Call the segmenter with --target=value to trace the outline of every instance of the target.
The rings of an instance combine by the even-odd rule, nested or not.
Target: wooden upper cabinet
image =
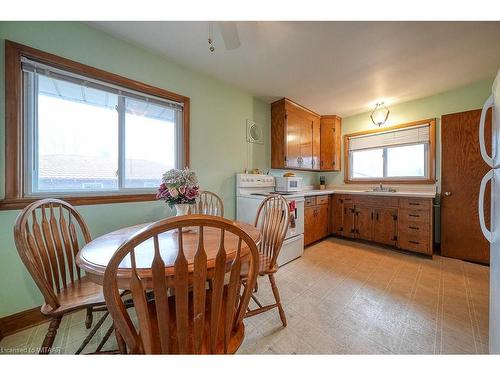
[[[301,168],[301,160],[303,129],[304,120],[299,111],[290,110],[285,112],[285,129],[286,133],[285,137],[284,152],[285,157],[284,162],[284,166],[290,168]]]
[[[330,132],[323,135],[323,117],[285,98],[271,104],[271,167],[279,169],[331,170],[340,170],[340,141],[341,131],[340,127],[341,119],[336,116],[326,116],[325,120],[331,123]],[[330,160],[325,163],[323,159],[327,154]]]
[[[309,116],[303,116],[300,126],[300,158],[299,167],[305,169],[313,169],[313,126],[312,121]]]
[[[341,171],[341,162],[340,158],[341,152],[341,118],[332,114],[331,116],[321,116],[320,147],[321,151],[320,152],[320,169],[327,171]]]
[[[312,149],[312,169],[320,170],[320,163],[321,139],[320,116],[313,116],[311,120],[312,126],[312,142],[313,140]]]

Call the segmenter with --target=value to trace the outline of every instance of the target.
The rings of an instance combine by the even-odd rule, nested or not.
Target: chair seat
[[[259,267],[258,272],[259,276],[262,276],[267,274],[274,273],[278,270],[276,264],[272,269],[271,266],[271,257],[270,257],[265,254],[259,252]],[[245,277],[248,273],[248,263],[244,263],[242,266],[241,275]]]
[[[42,314],[50,316],[60,315],[86,307],[101,305],[105,305],[102,286],[99,285],[89,280],[87,276],[83,276],[80,280],[68,285],[66,289],[61,290],[57,295],[60,305],[60,306],[55,309],[48,304],[44,304],[41,309]]]
[[[152,354],[161,354],[162,352],[160,344],[159,331],[156,318],[156,311],[155,300],[148,301],[148,309],[150,317],[153,346],[151,350]],[[236,330],[232,332],[229,338],[227,354],[234,354],[240,346],[244,338],[244,325],[242,322]],[[175,304],[175,296],[169,297],[170,339],[170,343],[177,343],[177,330]],[[210,319],[211,314],[210,307],[210,303],[206,303],[205,316],[205,334],[202,341],[201,354],[212,354],[209,349]],[[227,299],[223,298],[222,310],[219,322],[216,350],[214,354],[224,354],[224,335],[223,318],[226,307],[225,303]],[[188,337],[192,338],[194,330],[192,312],[190,310],[188,322]],[[169,354],[179,354],[179,348],[175,345],[170,348]],[[195,353],[192,346],[194,341],[190,340],[188,353]],[[189,305],[192,306],[193,293],[189,293]]]

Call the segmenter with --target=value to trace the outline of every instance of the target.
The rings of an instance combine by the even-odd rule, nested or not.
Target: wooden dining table
[[[78,253],[76,257],[76,262],[81,269],[85,271],[88,278],[99,285],[103,285],[104,273],[111,258],[118,248],[130,237],[150,224],[145,223],[116,230],[96,238],[84,246]],[[159,235],[160,253],[165,264],[167,274],[174,274],[174,263],[178,253],[178,231],[169,231]],[[135,250],[136,265],[141,279],[146,280],[152,278],[151,267],[154,255],[153,240],[150,239],[137,246]],[[215,266],[215,260],[219,247],[219,241],[222,230],[215,228],[205,227],[203,231],[208,270]],[[194,256],[197,250],[199,235],[196,226],[189,231],[182,233],[183,247],[189,270],[193,271]],[[226,231],[224,240],[224,244],[228,261],[236,255],[238,245],[238,237]],[[252,225],[235,221],[232,223],[242,229],[258,244],[261,236],[259,230]],[[130,258],[126,257],[118,267],[125,279],[131,268]],[[242,243],[241,254],[242,258],[249,253],[247,246]],[[126,285],[128,280],[123,280]]]

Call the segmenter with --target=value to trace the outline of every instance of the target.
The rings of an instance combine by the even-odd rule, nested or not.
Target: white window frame
[[[68,77],[69,83],[74,79],[87,81],[99,87],[106,88],[115,92],[118,96],[118,185],[117,189],[107,190],[59,190],[41,191],[36,188],[38,181],[38,169],[34,167],[38,164],[38,153],[36,149],[38,144],[37,134],[38,126],[37,110],[38,90],[37,86],[38,78],[36,74],[23,72],[23,99],[24,169],[24,196],[37,198],[57,195],[62,197],[85,196],[101,196],[151,194],[156,192],[156,188],[151,187],[143,188],[129,188],[125,186],[125,102],[127,98],[151,101],[158,105],[172,105],[183,107],[183,103],[168,100],[132,90],[92,78],[55,68],[45,64],[37,63],[24,59],[35,66],[35,70],[54,72],[60,80]],[[174,132],[175,142],[175,168],[182,168],[185,164],[184,156],[183,121],[183,110],[175,110],[175,128]]]

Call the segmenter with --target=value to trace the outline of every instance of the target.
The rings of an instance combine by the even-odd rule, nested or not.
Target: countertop
[[[304,190],[297,194],[302,194],[306,197],[309,196],[313,196],[329,194],[356,194],[360,195],[383,196],[410,197],[419,198],[434,198],[436,194],[434,190],[398,190],[395,192],[385,192],[369,191],[357,189],[335,188],[327,188],[323,190],[314,189],[308,190]]]

